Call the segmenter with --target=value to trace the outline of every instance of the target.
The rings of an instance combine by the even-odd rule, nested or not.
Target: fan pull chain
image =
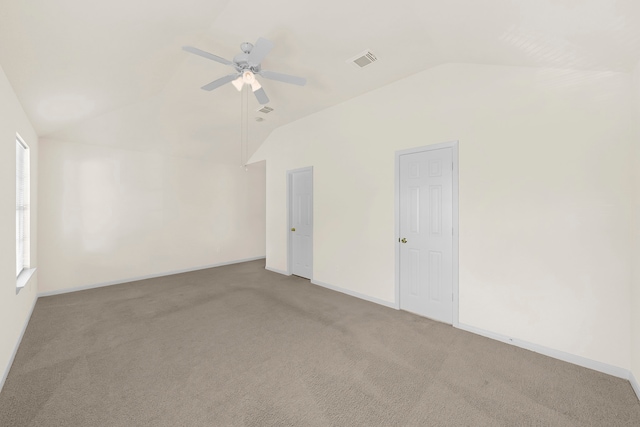
[[[247,169],[246,165],[248,153],[248,96],[249,92],[247,87],[245,84],[242,89],[241,100],[241,126],[240,157],[240,166],[245,167],[245,171]]]

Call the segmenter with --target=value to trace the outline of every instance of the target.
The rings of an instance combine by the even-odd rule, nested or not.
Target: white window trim
[[[28,283],[30,279],[36,271],[36,268],[31,268],[30,265],[25,265],[25,266],[18,275],[16,279],[16,294],[18,294]],[[30,164],[26,165],[28,175],[27,180],[27,188],[26,192],[28,197],[30,197]],[[16,132],[16,138],[19,143],[28,151],[30,147],[24,141],[22,137]],[[27,257],[28,262],[30,263],[31,254],[28,254]],[[27,153],[27,157],[29,164],[30,162],[30,157]],[[30,200],[29,203],[30,206]]]
[[[36,268],[24,268],[18,276],[16,280],[16,294],[26,286],[36,270]]]

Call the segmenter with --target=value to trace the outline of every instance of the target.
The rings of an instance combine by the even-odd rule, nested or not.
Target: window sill
[[[28,282],[36,270],[36,268],[33,268],[29,269],[24,269],[17,278],[16,281],[16,294],[18,294],[22,288],[23,289],[26,286]]]

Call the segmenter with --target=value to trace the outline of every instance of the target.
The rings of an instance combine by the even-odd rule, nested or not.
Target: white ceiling
[[[229,67],[181,51],[181,45],[192,45],[231,60],[239,52],[242,41],[254,42],[261,35],[276,44],[262,64],[264,69],[307,77],[308,84],[304,88],[261,78],[274,110],[261,123],[253,121],[258,104],[251,96],[249,140],[252,152],[274,128],[438,64],[456,62],[630,72],[640,59],[640,1],[636,0],[347,0],[306,1],[302,0],[239,1],[235,0],[111,0],[107,2],[84,0],[0,0],[0,63],[39,136],[142,150],[152,149],[179,156],[212,156],[221,162],[238,161],[240,130],[240,95],[230,84],[208,93],[199,87],[232,71]],[[371,49],[380,60],[362,70],[345,61],[365,49]]]

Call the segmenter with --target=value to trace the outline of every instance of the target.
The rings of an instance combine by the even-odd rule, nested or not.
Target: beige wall
[[[460,161],[460,323],[626,369],[630,368],[630,243],[629,230],[631,182],[628,154],[631,143],[630,119],[631,113],[630,76],[626,74],[533,69],[513,67],[450,64],[427,70],[275,130],[251,160],[267,160],[267,267],[286,271],[286,169],[314,166],[314,280],[389,302],[394,301],[394,154],[396,150],[459,139]]]
[[[634,72],[635,113],[635,121],[637,134],[633,146],[632,154],[635,185],[633,194],[634,208],[632,224],[633,247],[632,254],[632,263],[633,269],[631,306],[632,320],[631,342],[632,352],[632,360],[631,369],[636,381],[636,391],[640,397],[640,62]]]
[[[210,161],[181,158],[152,152],[43,139],[41,143],[40,252],[40,292],[51,292],[166,273],[239,260],[264,256],[265,245],[264,196],[264,164],[251,165],[247,171],[237,165],[218,165]]]
[[[39,270],[32,276],[26,287],[16,295],[16,252],[15,248],[16,218],[15,166],[16,152],[15,145],[16,131],[30,147],[31,193],[31,267],[39,267],[37,254],[38,172],[38,139],[1,67],[0,69],[0,237],[0,376],[0,389],[3,384],[7,370],[22,331],[27,321],[36,298],[38,288],[37,283]]]

